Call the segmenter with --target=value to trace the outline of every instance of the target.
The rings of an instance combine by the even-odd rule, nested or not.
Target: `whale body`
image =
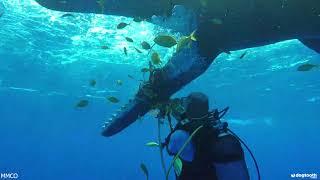
[[[89,13],[102,13],[110,15],[116,15],[132,17],[150,18],[153,15],[164,16],[168,16],[175,5],[182,5],[194,12],[196,16],[196,26],[186,30],[189,34],[197,27],[198,41],[192,45],[193,47],[173,56],[163,68],[154,75],[158,78],[158,83],[154,84],[154,90],[166,98],[170,97],[173,94],[206,71],[209,66],[220,53],[265,45],[291,39],[299,39],[303,44],[320,54],[320,0],[206,0],[172,0],[170,4],[165,0],[161,0],[157,1],[153,0],[102,0],[103,7],[94,1],[88,0],[67,0],[62,4],[57,1],[45,0],[37,0],[38,3],[50,9],[62,11]],[[152,104],[149,99],[139,92],[138,92],[134,99],[126,105],[118,115],[106,122],[102,135],[107,136],[111,136],[121,131],[134,122],[139,117],[147,113],[150,109]],[[205,6],[198,2],[206,2]]]

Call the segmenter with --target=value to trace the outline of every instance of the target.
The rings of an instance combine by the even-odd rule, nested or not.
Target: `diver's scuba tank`
[[[206,140],[211,139],[212,142],[224,136],[231,135],[236,138],[239,142],[243,144],[248,151],[254,162],[257,172],[259,180],[260,180],[260,173],[258,165],[256,160],[252,152],[246,144],[232,131],[228,127],[228,123],[221,121],[228,111],[229,107],[224,108],[220,111],[217,109],[208,112],[205,116],[191,119],[187,119],[186,110],[183,105],[184,101],[181,97],[181,99],[174,99],[174,105],[171,105],[171,110],[169,114],[166,114],[167,119],[168,118],[171,131],[165,140],[161,145],[161,150],[165,148],[170,155],[174,155],[174,158],[166,174],[168,178],[171,165],[174,166],[176,175],[182,171],[183,161],[179,157],[186,145],[192,140]],[[170,137],[175,131],[180,129],[189,132],[190,137],[184,144],[184,146],[180,149],[178,154],[170,154],[168,147]],[[172,116],[179,121],[174,128],[172,128],[171,117]],[[206,152],[201,151],[206,155],[201,155],[202,159],[204,157],[210,156],[210,149]],[[209,138],[207,136],[208,134],[213,137]],[[215,158],[209,157],[210,160]],[[196,149],[196,155],[197,153],[197,146]],[[212,147],[212,145],[208,145]],[[197,157],[197,155],[194,156]]]

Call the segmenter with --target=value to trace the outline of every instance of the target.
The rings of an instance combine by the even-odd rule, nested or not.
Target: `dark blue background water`
[[[145,179],[139,168],[141,161],[147,165],[150,172],[150,179],[164,179],[161,169],[158,150],[143,145],[147,142],[156,140],[157,130],[156,120],[149,115],[114,137],[105,138],[100,135],[100,126],[118,106],[108,103],[103,99],[90,99],[90,104],[87,108],[80,110],[73,107],[80,98],[75,98],[72,94],[72,89],[65,89],[70,95],[46,95],[46,86],[40,87],[41,92],[33,92],[2,88],[0,96],[1,109],[0,136],[1,143],[0,172],[18,172],[21,179],[41,180],[62,179]],[[245,79],[241,80],[235,72],[234,79],[229,81],[231,85],[213,88],[223,76],[210,72],[226,66],[222,62],[211,67],[207,73],[182,90],[177,96],[187,95],[190,91],[201,91],[207,93],[215,104],[211,103],[212,108],[217,106],[221,108],[228,105],[232,109],[226,117],[231,119],[250,120],[248,124],[231,123],[231,128],[241,136],[252,149],[255,154],[260,166],[263,179],[289,179],[290,173],[317,173],[320,167],[319,144],[319,101],[311,102],[305,100],[319,94],[319,86],[318,71],[302,73],[296,72],[294,68],[285,71],[271,72],[259,77]],[[124,80],[123,94],[118,94],[123,104],[130,94],[134,93],[137,83],[127,78],[124,70],[135,71],[131,66],[117,65],[118,69],[111,75]],[[31,73],[16,72],[16,74],[2,83],[3,87],[25,82],[33,83],[26,87],[37,86],[37,81],[33,81]],[[64,82],[75,83],[58,75],[61,71],[51,74],[60,85]],[[251,177],[255,178],[255,170],[248,154],[247,161]],[[23,61],[22,58],[1,54],[2,59],[16,61]],[[272,90],[267,91],[265,95],[257,89],[259,87],[268,87]],[[99,83],[106,83],[112,86],[112,76],[107,82],[97,81],[99,88]],[[87,85],[88,76],[83,78],[83,85]],[[2,78],[8,77],[8,73],[2,72]],[[294,82],[294,88],[287,85]],[[96,73],[92,73],[92,77],[97,77]],[[265,122],[265,118],[272,119]],[[109,65],[112,69],[116,66]]]

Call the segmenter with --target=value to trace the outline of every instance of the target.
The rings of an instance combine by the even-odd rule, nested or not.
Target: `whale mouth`
[[[129,103],[123,106],[118,110],[117,109],[117,114],[113,114],[111,118],[104,123],[103,128],[102,135],[106,137],[109,137],[114,135],[118,133],[127,127],[134,122],[140,117],[144,116],[151,108],[151,104],[146,101],[141,100],[137,98],[133,100],[129,101]]]

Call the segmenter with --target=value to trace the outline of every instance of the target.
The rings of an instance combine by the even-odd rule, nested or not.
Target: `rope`
[[[261,179],[259,167],[257,162],[252,152],[249,147],[248,147],[244,141],[241,141],[243,140],[232,131],[229,129],[227,130],[240,141],[245,147],[247,149],[253,160],[254,161],[255,167],[257,171],[258,180],[259,180]]]
[[[161,133],[160,128],[161,127],[160,124],[161,126],[160,119],[159,117],[158,119],[158,140],[159,146],[160,156],[162,168],[164,172],[164,174],[166,173],[166,169],[164,160],[163,155],[163,148],[161,144],[161,136],[160,131]]]

